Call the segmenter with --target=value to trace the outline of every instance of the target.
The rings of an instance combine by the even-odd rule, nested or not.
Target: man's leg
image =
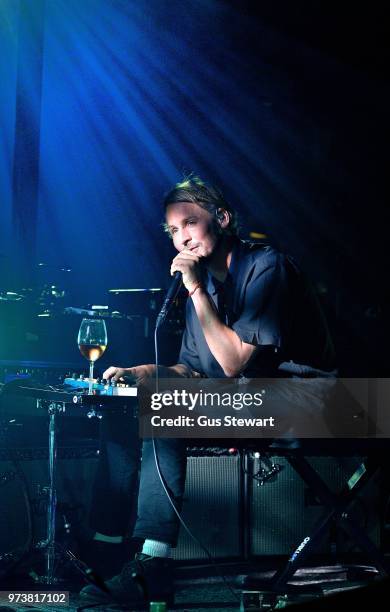
[[[161,542],[171,546],[176,546],[180,524],[176,514],[166,494],[157,471],[152,440],[148,439],[143,442],[140,484],[139,489],[137,518],[133,533],[133,537],[146,540],[145,545],[148,549],[142,551],[148,554],[153,553],[147,541]],[[169,493],[176,507],[180,511],[184,492],[186,469],[186,441],[181,439],[168,439],[160,438],[155,440],[156,453],[159,467]],[[154,554],[151,556],[168,556]]]
[[[129,527],[131,503],[138,489],[138,477],[140,461],[140,444],[137,429],[137,422],[130,417],[107,415],[102,419],[99,458],[93,489],[90,516],[90,526],[94,531],[110,536],[122,536],[127,532]]]
[[[143,444],[141,466],[141,472],[138,502],[138,515],[132,537],[145,540],[143,552],[137,555],[134,561],[126,564],[119,575],[105,583],[113,598],[122,603],[142,604],[151,599],[170,601],[173,596],[173,569],[172,560],[167,558],[170,554],[171,547],[176,545],[180,525],[176,514],[166,494],[157,471],[152,440],[145,440]],[[184,492],[186,465],[186,441],[173,439],[155,439],[158,463],[167,488],[174,502],[176,508],[180,511]],[[90,585],[82,591],[81,595],[91,603],[102,603],[107,600],[107,595]]]
[[[106,415],[101,421],[99,460],[94,481],[89,522],[91,533],[89,541],[82,546],[81,557],[102,576],[111,576],[117,573],[131,552],[140,549],[140,545],[133,547],[123,543],[125,536],[132,531],[134,525],[138,487],[140,460],[140,443],[137,430],[137,421],[129,416]]]

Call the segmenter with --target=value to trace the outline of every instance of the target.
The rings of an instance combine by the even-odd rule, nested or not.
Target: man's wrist
[[[199,281],[193,284],[192,284],[188,290],[188,296],[191,297],[197,290],[202,289],[202,283]]]
[[[190,368],[184,364],[177,364],[173,366],[171,366],[168,368],[173,375],[177,377],[177,376],[181,377],[190,378],[192,377],[192,372]]]

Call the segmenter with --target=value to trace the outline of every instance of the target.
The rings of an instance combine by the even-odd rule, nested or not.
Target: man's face
[[[166,223],[173,240],[174,246],[179,252],[184,249],[188,249],[201,258],[210,257],[214,252],[218,242],[219,238],[216,228],[216,223],[212,214],[195,203],[189,202],[182,202],[169,205],[166,210]]]

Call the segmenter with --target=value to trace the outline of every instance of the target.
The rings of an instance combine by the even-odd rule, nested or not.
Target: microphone
[[[181,272],[177,271],[174,274],[173,279],[167,293],[161,309],[159,314],[156,320],[156,329],[160,327],[160,326],[164,321],[177,295],[181,285],[182,281],[182,276]]]

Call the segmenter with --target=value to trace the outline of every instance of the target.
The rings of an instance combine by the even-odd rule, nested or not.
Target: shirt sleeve
[[[284,256],[276,252],[262,260],[253,263],[248,275],[239,318],[233,323],[232,328],[243,342],[255,345],[270,345],[280,348],[284,346],[289,318],[287,302],[288,293],[288,282],[286,264]]]

